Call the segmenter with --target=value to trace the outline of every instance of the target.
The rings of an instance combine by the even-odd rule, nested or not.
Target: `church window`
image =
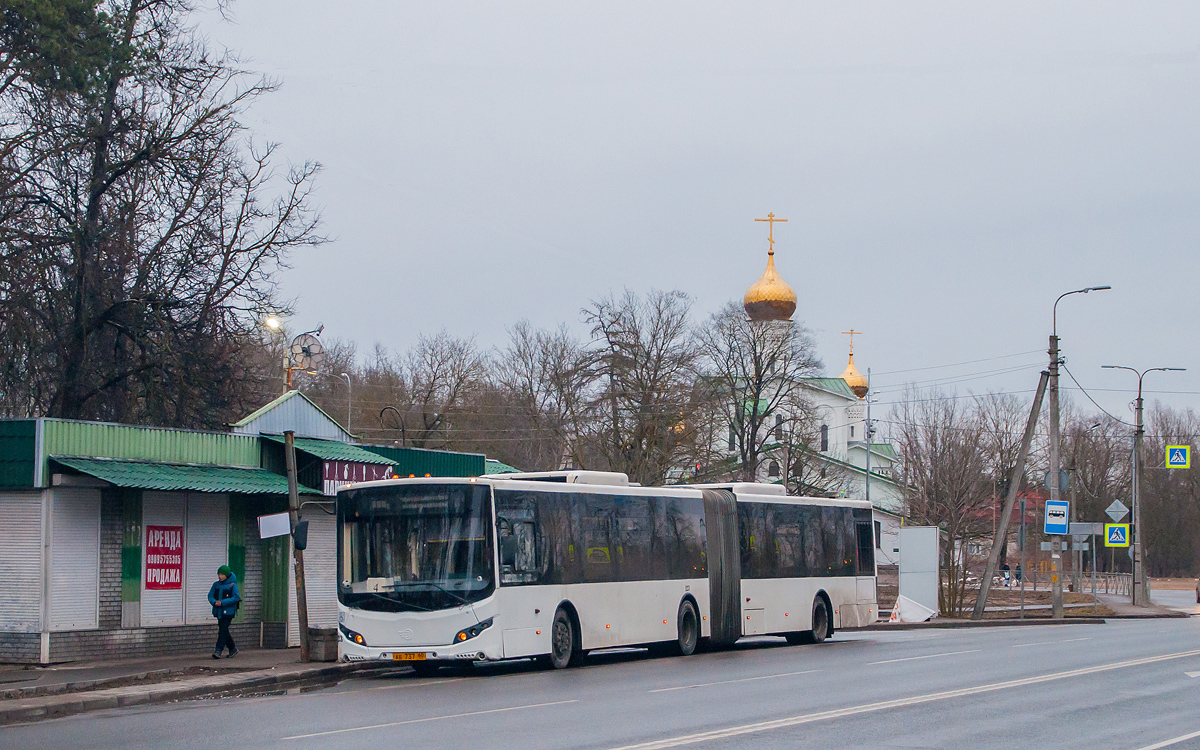
[[[829,450],[829,428],[827,424],[822,424],[820,430],[820,451],[825,452]]]
[[[784,431],[783,427],[784,419],[783,415],[777,413],[775,423],[775,440],[778,442],[782,442],[784,438]]]
[[[734,425],[731,423],[729,427],[728,438],[728,446],[727,450],[731,452],[735,450],[735,434]]]
[[[772,460],[768,466],[768,477],[776,477],[780,476],[780,465],[778,461]]]

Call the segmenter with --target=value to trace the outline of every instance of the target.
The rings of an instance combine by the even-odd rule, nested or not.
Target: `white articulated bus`
[[[593,649],[642,645],[687,655],[700,644],[729,645],[744,636],[780,634],[792,643],[819,642],[839,628],[870,624],[876,617],[874,534],[870,506],[857,500],[787,497],[779,486],[755,484],[654,487],[631,486],[624,474],[574,471],[469,478],[413,478],[353,484],[338,492],[339,647],[342,660],[392,660],[409,662],[421,673],[454,662],[534,657],[558,669],[576,665]]]

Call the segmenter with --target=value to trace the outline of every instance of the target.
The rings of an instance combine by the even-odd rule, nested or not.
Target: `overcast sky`
[[[322,162],[317,194],[330,244],[297,254],[282,281],[284,295],[298,299],[293,331],[325,323],[326,335],[403,350],[423,331],[475,336],[482,348],[504,344],[507,326],[524,317],[540,327],[568,321],[582,334],[578,309],[612,290],[680,289],[693,296],[698,318],[741,296],[765,265],[767,211],[790,221],[776,227],[777,267],[800,296],[796,317],[813,330],[829,375],[842,372],[849,326],[867,332],[855,342],[860,369],[871,367],[885,403],[905,381],[940,381],[957,390],[1032,391],[1043,363],[1054,297],[1082,285],[1111,284],[1115,290],[1065,299],[1059,306],[1059,331],[1070,370],[1105,408],[1126,419],[1133,375],[1100,370],[1100,364],[1188,366],[1189,373],[1148,375],[1150,395],[1174,406],[1200,407],[1197,285],[1200,268],[1200,5],[1194,2],[968,3],[439,2],[242,0],[229,20],[202,14],[201,29],[214,45],[241,51],[247,67],[279,79],[282,89],[256,103],[246,122],[260,136],[281,142],[287,158]]]

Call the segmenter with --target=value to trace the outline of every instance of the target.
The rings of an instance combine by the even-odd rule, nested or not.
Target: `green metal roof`
[[[428,474],[435,477],[475,477],[485,474],[485,456],[481,454],[417,448],[364,444],[356,444],[359,448],[376,454],[391,461],[394,473],[402,477],[410,475],[421,476]]]
[[[845,397],[850,400],[858,401],[858,397],[853,392],[848,385],[845,380],[839,377],[816,377],[812,378],[806,378],[801,381],[813,387],[828,391]]]
[[[521,470],[495,459],[489,459],[486,459],[485,471],[487,475],[514,473],[521,473]]]
[[[394,461],[358,446],[337,441],[308,438],[295,438],[295,445],[296,449],[326,461],[340,461],[386,465],[394,465]],[[281,436],[261,435],[263,439],[283,444],[285,439]]]
[[[287,478],[259,468],[160,463],[125,460],[50,456],[54,462],[121,487],[168,491],[186,490],[204,492],[226,492],[248,494],[286,495],[288,491]],[[314,490],[300,485],[299,493],[320,495]]]
[[[17,487],[28,488],[34,486],[36,455],[36,421],[32,419],[22,420],[0,420],[0,487]]]

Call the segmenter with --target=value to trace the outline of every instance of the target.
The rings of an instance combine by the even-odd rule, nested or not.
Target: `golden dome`
[[[849,361],[846,369],[840,376],[847,384],[855,395],[862,399],[868,392],[868,381],[866,377],[859,373],[854,364],[852,351],[849,356]]]
[[[767,266],[763,274],[746,292],[744,298],[744,308],[751,319],[758,321],[780,321],[789,320],[797,308],[797,297],[795,292],[781,277],[776,270],[773,259],[773,249],[768,254]]]

